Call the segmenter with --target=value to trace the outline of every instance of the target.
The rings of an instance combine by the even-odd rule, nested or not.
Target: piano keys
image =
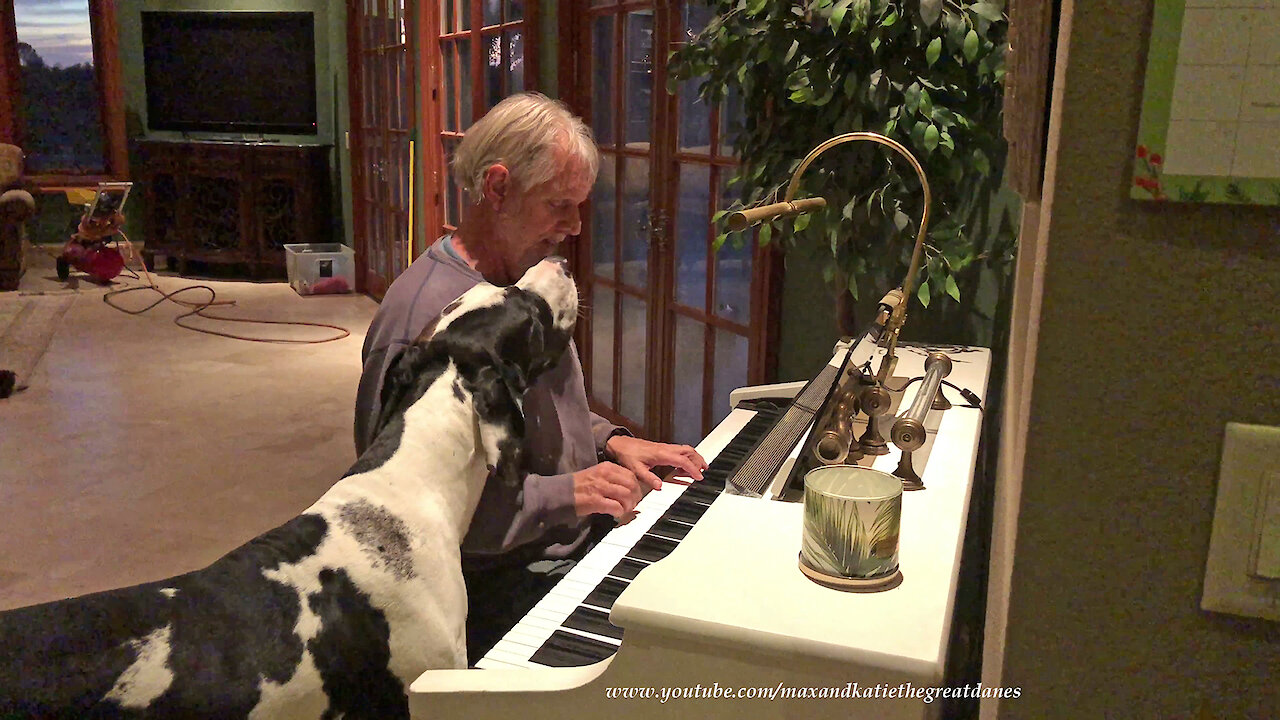
[[[675,482],[665,482],[661,490],[650,492],[638,505],[636,519],[611,531],[487,655],[476,663],[477,668],[587,665],[610,657],[621,643],[622,631],[607,620],[615,600],[640,571],[670,554],[724,489],[727,480],[778,420],[790,402],[783,400],[744,400],[707,440],[698,446],[699,452],[710,459],[702,481],[688,485]]]
[[[958,406],[926,421],[931,436],[915,458],[929,489],[904,496],[900,551],[903,585],[882,593],[852,594],[823,588],[804,578],[797,567],[802,509],[799,503],[722,493],[714,485],[669,483],[643,500],[635,521],[615,529],[474,669],[425,672],[409,689],[414,716],[494,718],[513,714],[552,718],[602,715],[718,717],[805,717],[933,718],[943,703],[918,699],[792,699],[813,688],[934,687],[942,683],[982,411]],[[734,455],[750,454],[749,441],[729,443],[759,412],[738,407],[698,447],[703,456],[725,468]],[[650,694],[712,687],[713,683],[733,693],[749,689],[775,697],[663,704],[640,693],[615,698],[617,688],[651,688]],[[985,398],[990,352],[969,347],[951,354],[956,366],[949,380]],[[900,346],[898,377],[922,374],[925,351]],[[892,472],[900,453],[894,449],[873,460],[875,468]],[[734,400],[761,395],[749,388],[734,393]],[[785,403],[773,404],[772,412],[785,412]],[[911,402],[912,387],[899,401]]]

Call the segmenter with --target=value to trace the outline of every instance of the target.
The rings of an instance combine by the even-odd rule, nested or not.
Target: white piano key
[[[588,592],[584,592],[580,596],[548,595],[535,606],[551,612],[559,612],[565,617],[584,600]]]
[[[570,614],[578,605],[582,603],[600,581],[596,581],[583,590],[571,593],[561,594],[549,594],[540,600],[531,611],[539,611],[548,616],[558,617],[562,620]],[[584,586],[589,585],[584,582]]]
[[[558,614],[554,614],[530,611],[515,628],[526,626],[533,628],[549,628],[553,630],[557,628],[565,619]]]
[[[529,662],[528,658],[532,653],[522,646],[510,643],[504,638],[485,655],[485,659],[493,659],[506,664],[521,668],[538,667]]]
[[[521,657],[528,659],[542,642],[535,643],[526,633],[517,627],[507,633],[503,638],[500,644],[508,651]]]
[[[621,640],[606,636],[601,635],[569,627],[562,627],[558,630],[571,634],[576,635],[594,640],[617,647],[621,644]]]
[[[548,609],[535,606],[528,614],[525,619],[528,620],[537,620],[547,622],[555,622],[559,623],[571,613],[567,613],[555,612]]]
[[[529,667],[529,663],[517,664],[505,662],[498,659],[491,653],[475,662],[475,668],[480,669],[516,669]]]
[[[504,640],[510,640],[514,643],[527,646],[531,642],[529,638],[537,636],[544,638],[559,628],[569,614],[540,612],[536,615],[532,612],[526,616],[504,636]]]
[[[658,504],[676,497],[692,484],[700,482],[691,478],[687,478],[679,482],[664,482],[661,488],[657,490],[652,490],[647,493],[638,504],[637,509],[642,508],[647,505]]]
[[[566,575],[566,581],[595,586],[616,565],[616,561],[612,561],[605,554],[598,556],[598,562],[586,567],[575,568],[576,572]]]
[[[591,565],[585,566],[578,572],[571,572],[566,575],[566,579],[575,579],[580,575],[590,575],[596,570],[602,570],[606,571],[626,554],[628,547],[622,544],[609,543],[599,545],[591,551],[594,556]],[[606,565],[610,567],[601,567]]]
[[[607,535],[600,543],[600,545],[630,548],[635,545],[646,532],[651,528],[653,523],[642,525],[638,525],[634,524],[616,529]]]
[[[540,628],[527,625],[519,625],[507,634],[504,639],[516,644],[527,646],[535,650],[543,645],[550,636],[555,632],[558,627],[546,628]]]
[[[589,575],[596,571],[603,573],[608,571],[616,564],[617,560],[612,558],[611,554],[591,552],[575,565],[571,572],[566,574],[566,578],[572,576],[576,577],[585,574]]]
[[[695,448],[709,464],[756,414],[754,410],[734,409]]]
[[[574,579],[567,577],[561,581],[548,593],[565,597],[585,597],[594,588],[594,584]]]

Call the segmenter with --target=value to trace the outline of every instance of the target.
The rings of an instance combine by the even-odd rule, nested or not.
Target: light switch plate
[[[1280,468],[1280,427],[1227,423],[1201,607],[1208,610],[1280,621],[1280,580],[1260,576],[1259,571],[1267,572],[1269,540],[1270,533],[1277,532],[1263,503],[1275,502],[1274,493],[1280,493],[1280,480],[1269,482]]]

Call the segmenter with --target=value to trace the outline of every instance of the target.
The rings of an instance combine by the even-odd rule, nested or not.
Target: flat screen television
[[[149,11],[141,13],[148,124],[153,130],[309,134],[317,133],[317,114],[314,18],[311,12],[197,12]]]

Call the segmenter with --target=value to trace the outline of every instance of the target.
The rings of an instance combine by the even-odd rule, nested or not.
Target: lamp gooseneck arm
[[[891,148],[907,160],[918,175],[924,194],[924,208],[906,276],[899,288],[886,294],[882,304],[893,306],[881,337],[881,344],[888,350],[875,379],[882,385],[892,371],[897,340],[905,320],[906,312],[920,266],[922,252],[930,215],[931,193],[927,178],[921,165],[914,155],[900,143],[879,133],[869,132],[852,132],[833,137],[816,146],[804,157],[791,177],[782,202],[734,212],[727,217],[727,225],[730,231],[738,231],[760,222],[810,212],[826,205],[825,199],[819,197],[794,200],[801,175],[816,158],[829,149],[851,141],[871,141]]]
[[[793,174],[785,192],[784,203],[791,203],[798,188],[801,175],[816,158],[828,149],[851,141],[869,141],[890,147],[906,159],[916,172],[921,182],[924,196],[924,209],[906,277],[900,287],[903,292],[902,300],[897,305],[886,328],[890,343],[896,345],[897,335],[905,321],[906,309],[913,290],[915,278],[918,272],[930,215],[931,191],[924,170],[915,156],[900,143],[881,134],[870,132],[852,132],[833,137],[818,145],[805,156]]]
[[[927,233],[931,202],[930,188],[922,166],[912,153],[900,143],[879,133],[867,132],[852,132],[833,137],[818,145],[805,156],[793,174],[787,188],[782,206],[794,207],[793,199],[798,188],[801,175],[818,156],[829,149],[848,142],[859,141],[871,141],[891,148],[907,160],[918,175],[922,186],[924,198],[924,208],[906,276],[899,288],[900,293],[884,329],[881,344],[887,349],[876,376],[877,383],[883,385],[891,373],[896,362],[895,351],[899,335],[905,322],[906,312],[915,283],[915,278],[919,270],[924,241]],[[886,297],[893,296],[892,290]]]

